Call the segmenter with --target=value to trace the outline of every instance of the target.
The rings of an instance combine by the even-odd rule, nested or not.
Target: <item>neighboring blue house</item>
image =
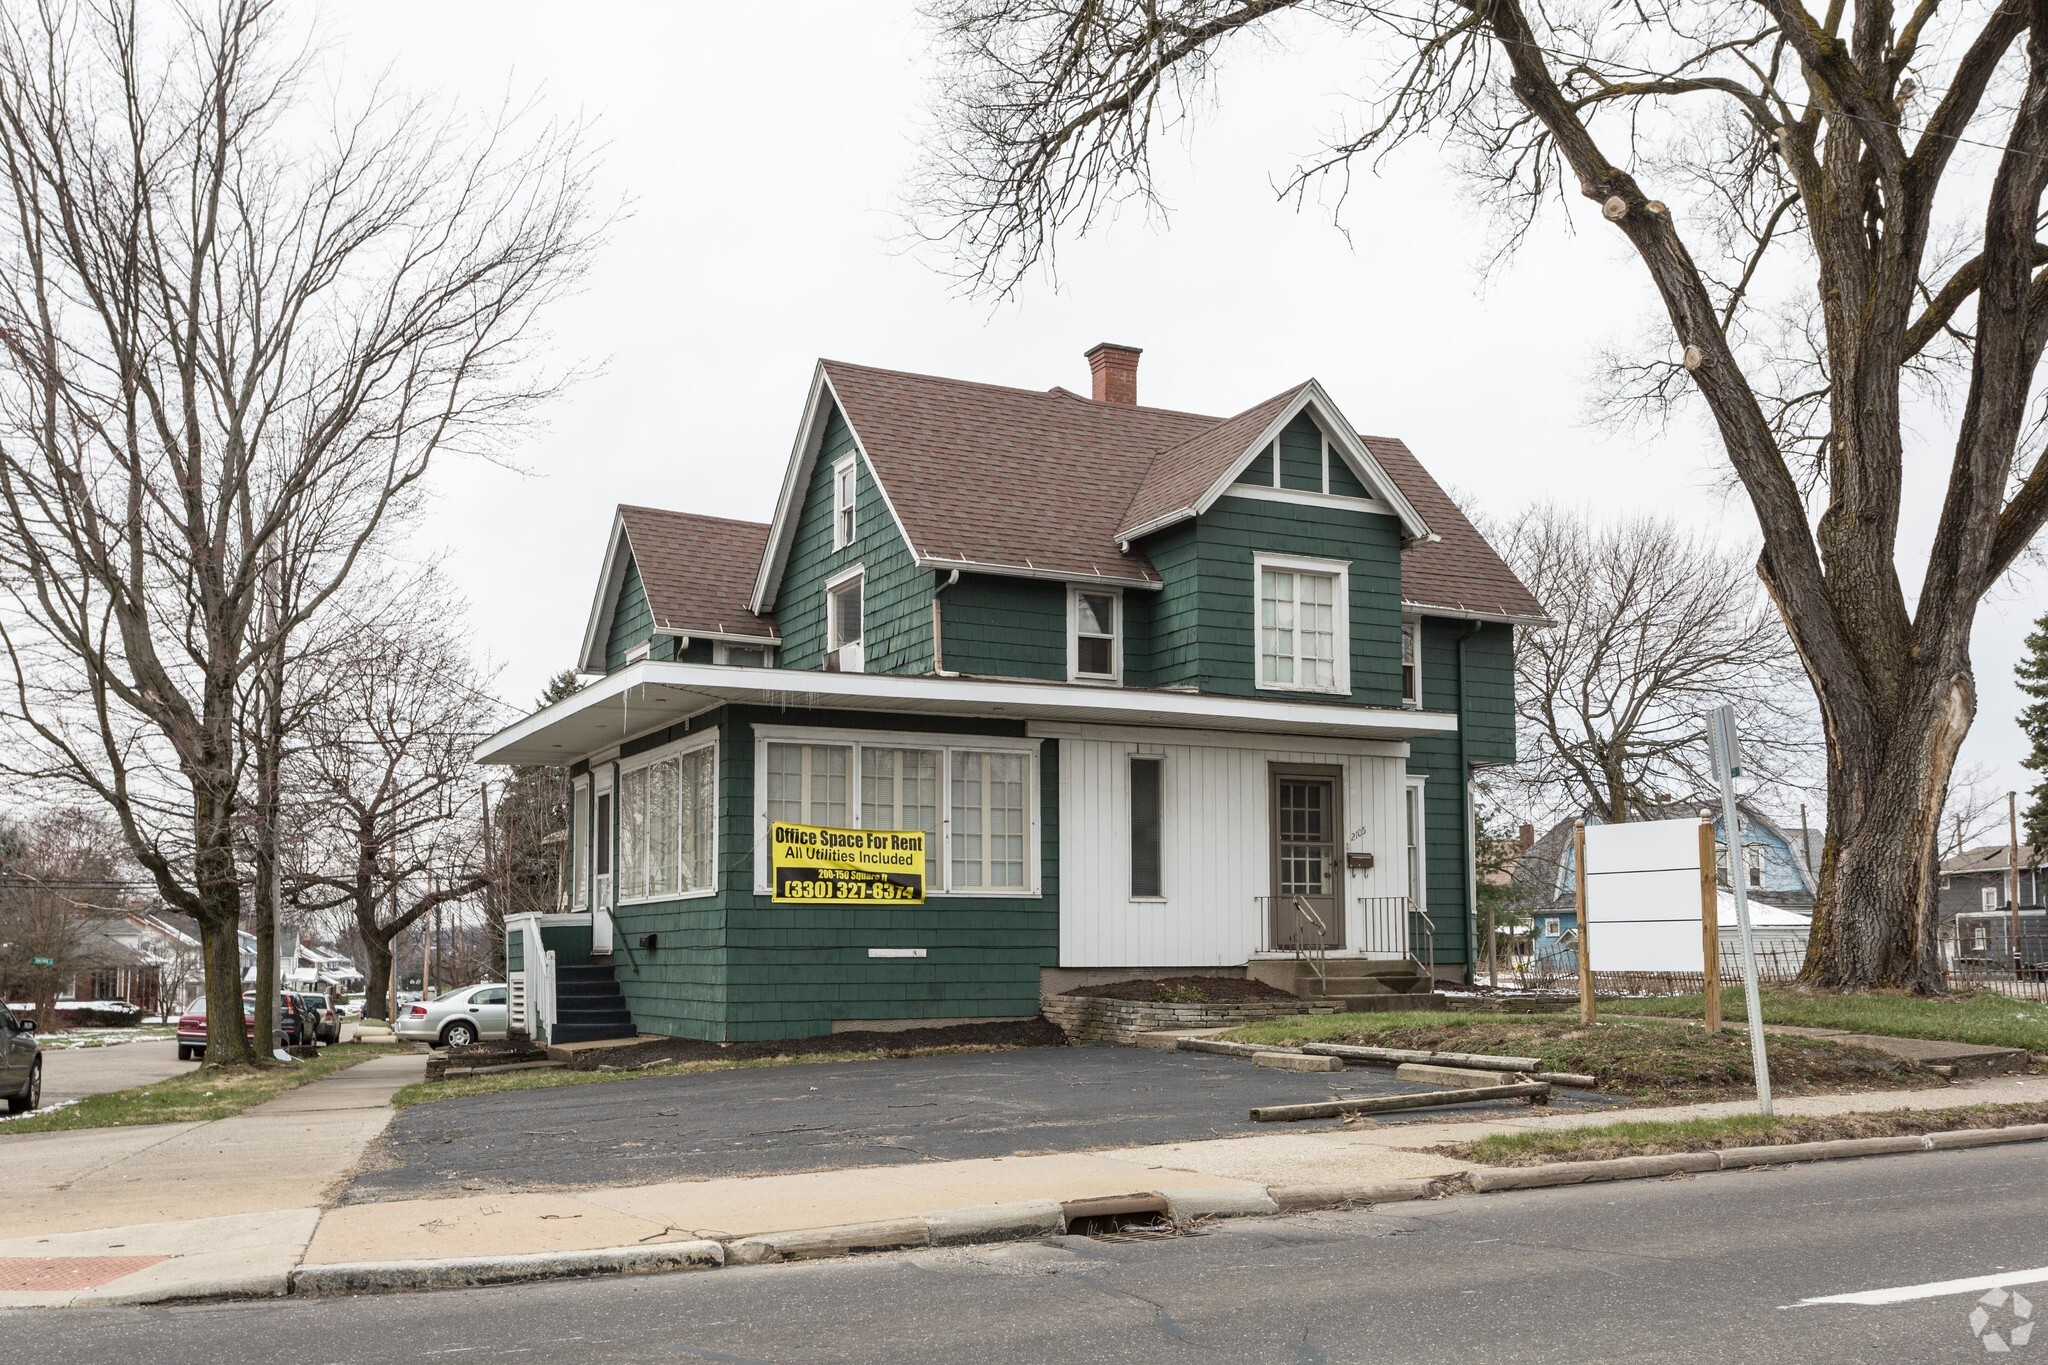
[[[1576,970],[1577,917],[1571,819],[1561,820],[1522,854],[1515,871],[1517,881],[1533,889],[1531,937],[1533,955],[1566,970]],[[1739,804],[1744,850],[1745,885],[1751,904],[1810,916],[1814,902],[1814,882],[1798,832],[1784,829],[1747,802]],[[1718,816],[1714,820],[1719,861],[1719,885],[1730,888],[1724,820]],[[1679,819],[1703,807],[1672,802],[1646,819]],[[1770,927],[1788,930],[1800,928],[1799,920],[1786,920]],[[1586,816],[1588,825],[1602,823],[1597,816]],[[1761,920],[1780,921],[1776,914],[1757,917]],[[1732,916],[1723,915],[1724,929],[1732,924]]]

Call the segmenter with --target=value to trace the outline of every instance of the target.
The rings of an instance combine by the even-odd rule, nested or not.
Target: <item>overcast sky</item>
[[[1242,45],[1222,69],[1213,111],[1159,150],[1172,216],[1164,225],[1134,211],[1106,231],[1063,245],[1058,286],[1038,280],[1009,303],[961,297],[930,257],[906,248],[900,210],[928,96],[926,43],[911,4],[872,0],[761,4],[332,0],[324,27],[337,55],[357,74],[388,67],[401,84],[485,108],[509,91],[594,120],[605,147],[598,191],[631,207],[606,244],[585,292],[553,317],[559,348],[603,369],[560,402],[519,458],[526,472],[448,465],[422,545],[443,546],[506,698],[522,703],[574,658],[615,504],[625,501],[767,521],[818,356],[1021,386],[1087,388],[1084,349],[1102,339],[1142,346],[1141,402],[1230,414],[1307,377],[1319,378],[1361,432],[1399,436],[1469,507],[1499,517],[1545,497],[1612,515],[1651,510],[1752,543],[1748,508],[1721,496],[1719,451],[1699,429],[1617,436],[1588,425],[1585,397],[1599,351],[1637,336],[1653,303],[1639,266],[1596,214],[1551,221],[1506,269],[1483,277],[1489,227],[1429,147],[1356,179],[1338,227],[1327,204],[1279,204],[1273,186],[1351,112],[1361,54],[1298,29],[1278,43]],[[2024,790],[2012,673],[2041,585],[2021,581],[1984,605],[1975,640],[1980,714],[1964,753]],[[1909,560],[1925,545],[1945,454],[1933,443],[1917,463]],[[989,470],[989,496],[1001,497],[1003,470]]]

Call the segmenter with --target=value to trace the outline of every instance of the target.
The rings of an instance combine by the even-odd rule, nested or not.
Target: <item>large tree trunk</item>
[[[1903,705],[1863,719],[1875,743],[1855,746],[1830,744],[1827,825],[1808,955],[1801,979],[1811,985],[1836,989],[1900,988],[1931,994],[1944,988],[1937,943],[1939,930],[1937,845],[1941,810],[1957,754],[1974,714],[1974,695],[1966,665],[1920,689]],[[1824,713],[1828,697],[1821,688]]]
[[[208,1022],[206,1062],[215,1066],[248,1065],[255,1059],[244,1026],[241,994],[238,928],[234,919],[210,915],[199,921],[205,967],[205,996]]]
[[[390,988],[393,959],[390,943],[366,932],[361,936],[368,959],[366,983],[365,1017],[388,1021]]]

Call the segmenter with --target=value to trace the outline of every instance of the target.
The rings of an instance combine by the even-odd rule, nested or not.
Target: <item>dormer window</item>
[[[847,455],[834,464],[832,476],[833,498],[833,549],[842,549],[854,542],[856,529],[856,464],[854,455]]]
[[[1069,591],[1070,678],[1078,681],[1115,682],[1120,679],[1121,651],[1121,596],[1113,591],[1100,591],[1076,587]]]

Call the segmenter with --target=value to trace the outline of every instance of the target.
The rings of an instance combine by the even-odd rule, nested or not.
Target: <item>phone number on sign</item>
[[[917,901],[922,899],[919,888],[885,881],[864,882],[845,880],[823,881],[790,879],[784,880],[777,889],[777,897],[785,899],[835,901]]]

